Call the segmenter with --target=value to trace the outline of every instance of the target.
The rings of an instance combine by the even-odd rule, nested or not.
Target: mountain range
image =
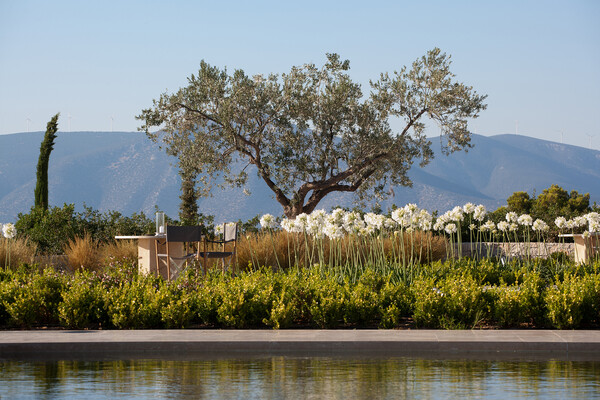
[[[415,203],[424,208],[443,212],[455,206],[470,202],[481,204],[492,210],[506,203],[506,198],[516,191],[538,193],[555,183],[569,191],[573,190],[590,194],[592,201],[600,202],[600,151],[517,135],[482,136],[474,134],[472,138],[473,147],[467,152],[457,152],[447,156],[441,155],[439,139],[431,138],[435,157],[424,169],[414,165],[409,173],[414,187],[394,187],[392,196],[380,205],[384,211],[393,204],[401,206],[407,203]],[[142,211],[151,216],[157,207],[174,217],[178,214],[180,183],[175,159],[169,156],[142,133],[130,132],[59,132],[50,158],[49,177],[49,201],[52,206],[73,202],[80,211],[85,204],[101,211],[115,210],[127,215]],[[15,222],[18,212],[28,212],[33,203],[37,164],[43,132],[0,135],[0,222]],[[199,199],[199,211],[214,216],[216,222],[251,218],[258,214],[269,213],[281,216],[282,208],[274,199],[270,191],[255,173],[250,172],[248,186],[251,196],[245,195],[241,189],[214,189],[212,197]],[[352,194],[338,194],[326,197],[319,207],[329,211],[333,206],[352,206]]]

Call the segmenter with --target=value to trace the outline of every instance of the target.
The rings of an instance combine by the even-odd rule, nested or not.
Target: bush
[[[542,322],[543,312],[543,294],[542,279],[538,274],[532,273],[525,273],[521,285],[517,282],[513,285],[508,285],[502,281],[500,285],[491,289],[490,294],[492,301],[492,315],[494,320],[502,326],[516,326],[523,323],[538,323]]]
[[[111,288],[105,293],[105,300],[109,321],[112,326],[121,329],[150,328],[160,328],[162,325],[161,309],[166,303],[166,291],[161,289],[165,282],[152,277],[139,277],[129,282],[123,282],[119,285]]]
[[[107,325],[108,320],[104,292],[97,276],[87,272],[75,275],[63,293],[61,302],[58,308],[60,321],[63,326],[70,328],[81,329],[95,327],[100,327]]]
[[[39,208],[32,207],[29,214],[19,213],[15,226],[18,233],[18,237],[27,238],[37,245],[39,251],[45,253],[60,254],[67,243],[76,236],[78,232],[73,203],[69,205],[65,204],[62,208],[57,207],[53,207],[46,210]]]
[[[34,325],[59,325],[58,306],[62,299],[62,295],[66,282],[65,276],[58,273],[49,268],[44,270],[42,274],[36,273],[28,280],[26,275],[18,274],[10,281],[6,281],[2,287],[3,295],[2,295],[4,307],[9,317],[8,323],[13,326],[26,327],[30,327]]]
[[[488,314],[488,306],[483,294],[483,288],[470,275],[462,274],[463,275],[450,276],[436,283],[435,279],[430,277],[421,277],[416,279],[412,287],[414,298],[414,320],[417,325],[435,328],[456,329],[472,328],[482,321]]]
[[[217,310],[217,321],[226,326],[241,328],[258,326],[269,319],[271,315],[271,308],[277,297],[274,274],[271,272],[263,270],[258,272],[243,273],[234,278],[230,278],[226,280],[226,286],[221,286],[221,303]]]
[[[571,273],[565,273],[563,281],[557,281],[555,286],[549,287],[545,294],[544,299],[547,309],[547,317],[552,326],[559,329],[570,329],[579,327],[582,321],[586,320],[590,320],[598,315],[597,305],[598,303],[598,293],[597,288],[600,287],[597,275],[587,274],[583,277],[579,277]],[[594,308],[597,312],[593,313]]]
[[[390,274],[386,276],[369,267],[354,283],[340,279],[327,268],[317,266],[280,272],[265,269],[233,275],[213,272],[204,277],[199,271],[186,270],[177,281],[170,282],[151,276],[138,276],[134,265],[127,261],[114,261],[102,272],[78,271],[72,276],[57,273],[50,269],[39,271],[36,267],[24,265],[15,270],[0,270],[0,325],[26,328],[43,325],[57,325],[72,328],[114,327],[120,329],[159,328],[184,328],[196,323],[219,327],[271,327],[278,329],[298,324],[334,328],[350,324],[359,327],[379,326],[383,328],[396,328],[404,319],[412,317],[418,326],[452,329],[473,327],[487,318],[501,326],[513,326],[526,323],[542,326],[546,321],[558,328],[574,328],[586,323],[600,323],[600,273],[574,269],[566,273],[563,281],[557,277],[555,286],[544,289],[542,276],[538,270],[514,270],[515,283],[509,284],[502,280],[498,286],[482,285],[473,275],[473,271],[452,272],[452,265],[437,265],[444,272],[437,278],[433,269],[429,275],[418,275],[411,287],[403,282],[396,283]]]
[[[102,213],[84,205],[84,211],[76,214],[74,204],[65,204],[61,207],[52,207],[47,210],[33,207],[28,214],[19,213],[15,225],[19,238],[27,238],[36,245],[39,251],[46,254],[61,254],[68,242],[76,237],[82,237],[86,234],[90,236],[92,241],[96,243],[108,243],[114,241],[114,236],[121,235],[140,235],[149,233],[154,231],[154,222],[142,213],[135,213],[130,217],[122,216],[119,212],[113,211]]]
[[[299,283],[300,286],[298,291],[301,316],[307,319],[312,323],[322,328],[328,328],[338,326],[344,315],[343,311],[348,297],[347,288],[339,283],[337,279],[326,271],[324,272],[317,268],[311,268],[302,271]]]

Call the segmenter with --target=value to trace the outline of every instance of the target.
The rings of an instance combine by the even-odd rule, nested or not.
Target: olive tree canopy
[[[289,74],[249,77],[240,69],[231,74],[203,61],[197,74],[188,78],[188,85],[171,94],[165,92],[137,117],[144,122],[141,129],[152,139],[161,143],[171,155],[178,157],[180,168],[197,172],[198,180],[208,191],[215,177],[222,176],[227,184],[243,186],[247,178],[246,168],[239,168],[240,162],[255,166],[260,177],[272,191],[288,217],[312,212],[323,198],[333,192],[354,192],[361,198],[368,196],[385,196],[391,185],[411,185],[407,173],[415,159],[420,159],[422,167],[434,156],[425,134],[425,120],[439,124],[445,154],[470,147],[470,134],[467,128],[467,119],[476,117],[485,107],[485,96],[479,95],[470,87],[454,81],[454,76],[450,71],[450,57],[436,48],[414,62],[409,70],[405,67],[391,75],[385,73],[370,83],[370,92],[367,96],[348,74],[349,61],[342,61],[337,54],[327,54],[327,61],[323,67],[308,64],[292,68]],[[392,130],[390,121],[400,121],[400,130]]]

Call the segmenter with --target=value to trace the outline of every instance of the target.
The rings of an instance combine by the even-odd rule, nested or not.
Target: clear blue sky
[[[288,72],[291,66],[311,62],[323,64],[326,52],[336,52],[351,61],[351,75],[366,87],[369,80],[407,65],[433,47],[439,47],[453,57],[453,70],[459,80],[473,86],[480,93],[489,95],[487,110],[471,124],[471,130],[484,135],[515,133],[526,135],[560,142],[562,131],[565,143],[588,147],[592,135],[592,148],[600,150],[600,0],[547,1],[312,1],[62,1],[0,0],[0,134],[43,130],[53,113],[61,112],[60,129],[76,131],[109,131],[135,131],[139,124],[134,117],[165,90],[176,91],[198,67],[201,60],[231,70],[241,67],[247,74]]]

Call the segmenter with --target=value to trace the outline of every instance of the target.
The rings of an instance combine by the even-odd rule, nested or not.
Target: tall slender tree
[[[50,154],[54,146],[54,142],[58,128],[58,120],[60,113],[57,113],[48,123],[44,138],[40,147],[40,153],[36,172],[37,180],[35,191],[35,208],[39,207],[45,210],[48,210],[48,171]]]

